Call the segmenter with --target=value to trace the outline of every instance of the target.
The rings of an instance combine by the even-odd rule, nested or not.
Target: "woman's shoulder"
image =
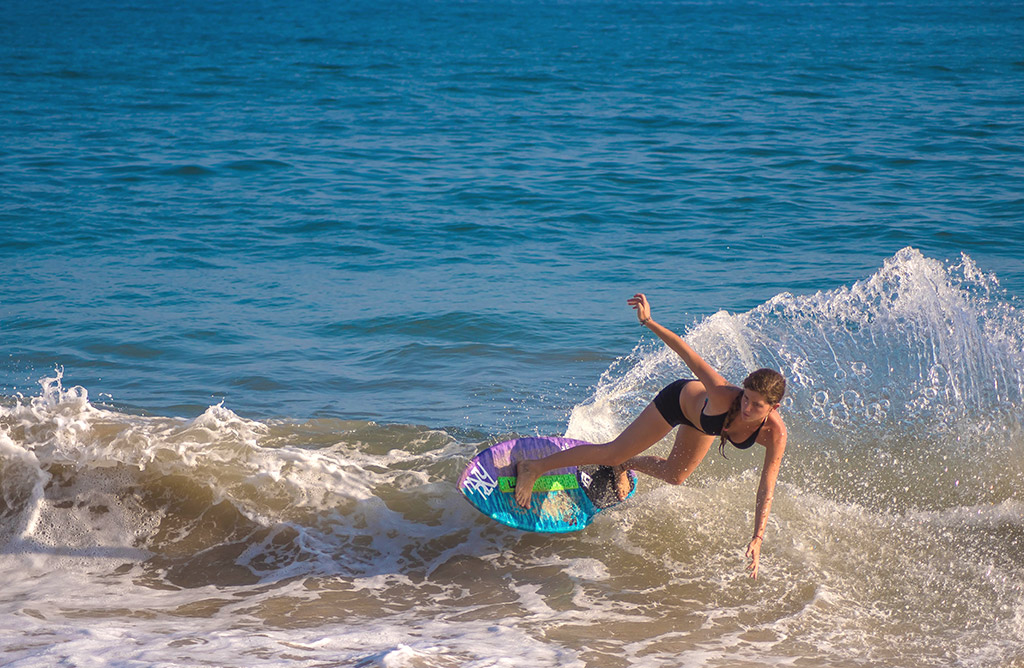
[[[732,385],[720,385],[707,388],[707,391],[709,398],[724,399],[731,401],[738,395],[743,393],[743,388]]]
[[[787,429],[783,419],[777,410],[771,411],[766,419],[761,431],[762,436],[776,442],[781,441],[784,445],[787,435]]]

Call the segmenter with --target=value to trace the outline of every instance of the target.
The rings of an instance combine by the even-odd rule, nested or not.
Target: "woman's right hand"
[[[631,298],[627,300],[627,303],[636,310],[638,319],[641,324],[646,324],[651,318],[651,308],[645,295],[641,293],[637,293]]]

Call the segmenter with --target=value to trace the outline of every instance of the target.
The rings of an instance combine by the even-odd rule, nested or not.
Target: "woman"
[[[727,440],[743,450],[757,442],[765,447],[765,457],[757,493],[753,535],[746,550],[751,578],[757,578],[760,554],[776,481],[786,445],[787,430],[777,410],[785,390],[785,380],[777,371],[761,369],[749,375],[741,388],[731,385],[680,337],[651,318],[650,304],[642,293],[627,301],[636,311],[640,323],[651,330],[679,355],[697,378],[676,381],[665,388],[616,439],[606,444],[577,446],[537,460],[522,460],[517,465],[516,502],[523,507],[529,507],[534,482],[547,471],[568,466],[601,465],[616,467],[618,496],[622,499],[629,493],[628,470],[635,470],[674,484],[681,484],[696,468],[708,452],[716,435],[721,437],[719,448],[723,455]],[[668,458],[638,455],[662,439],[676,426],[680,426]]]

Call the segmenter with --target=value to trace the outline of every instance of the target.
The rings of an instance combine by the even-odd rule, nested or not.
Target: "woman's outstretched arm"
[[[775,486],[785,450],[787,439],[787,433],[784,423],[775,413],[768,423],[770,427],[766,431],[763,442],[765,446],[765,457],[757,492],[753,536],[747,546],[746,557],[751,560],[748,569],[752,578],[758,577],[760,552],[763,542],[773,498]]]
[[[638,293],[627,301],[636,310],[639,321],[658,336],[661,340],[680,356],[696,377],[709,390],[715,387],[729,386],[728,382],[687,344],[681,337],[652,319],[650,306],[644,294]]]

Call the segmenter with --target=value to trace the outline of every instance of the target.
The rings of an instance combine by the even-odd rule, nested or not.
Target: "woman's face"
[[[749,389],[744,389],[741,402],[741,416],[744,421],[762,421],[779,404],[772,404],[759,392]]]

